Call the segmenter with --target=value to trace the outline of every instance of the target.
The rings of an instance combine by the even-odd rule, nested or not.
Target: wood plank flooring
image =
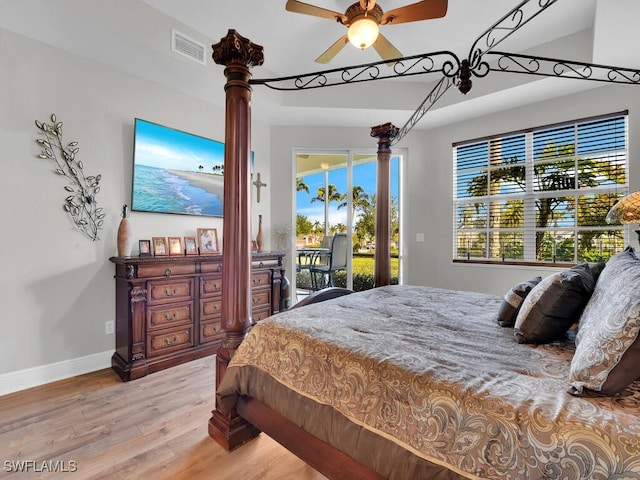
[[[111,368],[0,397],[0,478],[15,479],[43,479],[62,478],[83,479],[136,479],[295,480],[319,480],[327,479],[264,434],[229,454],[207,435],[207,423],[214,405],[215,357],[207,357],[159,372],[131,382],[122,382]]]

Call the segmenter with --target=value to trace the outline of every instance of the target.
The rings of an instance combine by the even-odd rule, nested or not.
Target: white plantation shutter
[[[628,157],[627,112],[613,114],[453,144],[454,174],[454,217],[453,260],[541,263],[591,261],[606,258],[623,248],[626,242],[623,226],[607,225],[604,219],[610,207],[628,192],[627,179]]]

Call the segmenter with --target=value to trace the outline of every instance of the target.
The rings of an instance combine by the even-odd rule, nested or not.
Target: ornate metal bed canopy
[[[451,51],[440,51],[403,57],[390,61],[382,61],[277,78],[252,79],[248,82],[252,85],[262,85],[275,90],[290,91],[321,88],[333,86],[420,75],[441,73],[443,75],[391,142],[395,144],[402,139],[453,85],[465,95],[472,89],[472,76],[480,78],[487,76],[492,71],[623,84],[640,84],[640,70],[553,58],[493,51],[499,44],[559,0],[525,0],[488,28],[473,44],[466,59],[461,59]]]

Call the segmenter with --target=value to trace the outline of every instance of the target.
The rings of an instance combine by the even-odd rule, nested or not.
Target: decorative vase
[[[257,231],[256,241],[257,249],[258,253],[262,252],[263,242],[262,221],[262,215],[259,215],[258,232]]]
[[[132,249],[133,242],[131,225],[129,223],[128,218],[128,207],[125,203],[122,210],[122,217],[117,234],[117,249],[119,257],[130,257]]]

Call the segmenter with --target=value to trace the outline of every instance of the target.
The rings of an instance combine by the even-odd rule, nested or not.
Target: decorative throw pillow
[[[578,333],[576,339],[576,350],[570,367],[570,393],[577,395],[583,394],[586,389],[606,395],[613,395],[621,391],[635,380],[640,378],[640,341],[637,336],[640,328],[640,263],[631,246],[623,251],[613,256],[607,263],[598,280],[592,297],[580,318]]]
[[[588,262],[588,265],[591,272],[593,276],[594,282],[597,282],[598,279],[600,274],[606,265],[605,262],[601,261],[602,262]]]
[[[535,286],[524,300],[520,310],[516,318],[514,334],[518,343],[548,343],[562,338],[573,323],[577,322],[593,291],[595,282],[588,262],[584,262],[570,269],[548,276]]]
[[[498,312],[497,319],[499,325],[503,327],[511,327],[515,324],[516,318],[525,297],[529,294],[533,287],[539,283],[542,279],[540,276],[538,276],[516,285],[506,292]]]

